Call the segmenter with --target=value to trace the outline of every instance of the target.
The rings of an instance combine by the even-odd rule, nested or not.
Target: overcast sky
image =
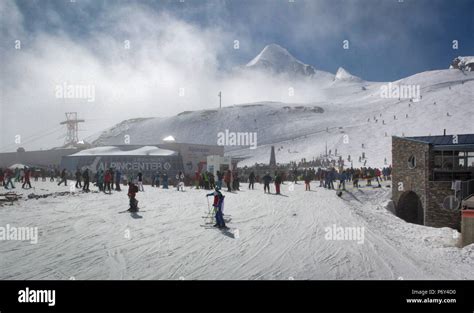
[[[274,82],[258,83],[252,88],[247,87],[244,80],[228,76],[234,67],[247,63],[269,43],[276,43],[288,49],[295,57],[319,69],[335,73],[339,65],[356,75],[371,81],[393,81],[422,71],[447,68],[456,55],[474,55],[473,24],[474,0],[293,0],[237,0],[233,1],[181,0],[160,1],[34,0],[1,0],[0,4],[2,40],[0,44],[1,70],[1,118],[0,151],[14,151],[19,145],[30,149],[62,144],[64,130],[59,124],[66,111],[76,111],[88,122],[82,126],[81,137],[94,133],[123,119],[148,116],[168,116],[186,110],[215,107],[217,103],[217,92],[224,89],[224,105],[264,100],[286,101],[278,93],[278,85]],[[85,99],[62,99],[56,97],[57,85],[66,84],[95,86],[95,99],[90,102]],[[311,101],[316,95],[306,94],[295,101]],[[342,49],[342,40],[349,40],[349,50]],[[452,40],[460,42],[457,50],[452,48]],[[240,49],[234,49],[234,40],[239,40]],[[14,142],[18,135],[22,137],[20,145]]]

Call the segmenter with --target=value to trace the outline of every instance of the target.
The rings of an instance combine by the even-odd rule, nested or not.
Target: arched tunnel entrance
[[[406,222],[423,225],[424,223],[424,214],[423,207],[421,201],[419,197],[415,192],[411,191],[406,191],[400,196],[397,207],[396,211],[396,215],[406,221]]]

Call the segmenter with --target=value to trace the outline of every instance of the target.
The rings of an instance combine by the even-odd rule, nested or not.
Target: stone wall
[[[430,181],[428,185],[428,191],[429,195],[425,212],[425,225],[436,227],[449,227],[460,230],[461,222],[461,214],[459,209],[451,209],[443,207],[443,202],[446,197],[452,195],[454,196],[454,192],[451,188],[451,182],[434,181]]]
[[[404,192],[411,191],[415,192],[420,198],[425,214],[424,220],[426,221],[426,213],[427,201],[426,197],[428,185],[429,173],[429,157],[430,147],[428,144],[408,139],[392,136],[392,199],[397,208],[400,197]],[[413,155],[416,159],[416,167],[412,169],[408,167],[408,159]],[[403,188],[399,188],[399,183],[403,183]]]
[[[443,208],[443,202],[446,197],[455,193],[451,188],[451,182],[431,181],[430,182],[434,159],[430,145],[425,143],[416,141],[408,138],[392,137],[392,162],[393,166],[392,177],[393,182],[392,189],[392,199],[397,208],[400,197],[404,192],[411,191],[415,192],[420,198],[423,207],[424,215],[424,223],[426,226],[439,227],[451,227],[459,230],[461,223],[460,211],[447,209]],[[416,168],[410,169],[408,165],[408,160],[411,155],[414,155],[416,159]],[[403,190],[399,190],[399,182],[403,183]]]

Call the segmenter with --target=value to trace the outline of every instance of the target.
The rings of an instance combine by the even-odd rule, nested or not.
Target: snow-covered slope
[[[286,162],[316,156],[325,151],[326,142],[333,155],[337,149],[337,157],[342,156],[345,160],[350,155],[355,167],[362,166],[366,160],[368,165],[379,166],[391,164],[391,136],[440,135],[445,128],[448,134],[474,133],[474,124],[472,118],[474,114],[474,73],[463,73],[458,70],[440,70],[421,73],[393,83],[395,84],[420,86],[421,100],[417,102],[410,102],[410,99],[386,98],[381,97],[381,87],[387,85],[382,83],[365,84],[365,91],[349,85],[343,94],[337,86],[327,91],[332,102],[316,103],[324,109],[323,118],[301,129],[312,129],[313,133],[300,136],[284,142],[275,142],[277,162]],[[248,165],[257,162],[268,162],[270,151],[270,145],[260,145],[257,149],[252,151],[252,156],[249,160],[243,161],[240,165]],[[248,154],[248,150],[240,150],[242,155]],[[238,155],[240,151],[232,151],[230,155]],[[359,157],[364,153],[366,157],[359,162]]]
[[[244,147],[226,146],[226,152],[230,155],[248,158],[241,165],[268,162],[271,144],[277,147],[277,162],[299,161],[303,158],[310,159],[326,151],[326,146],[334,156],[354,160],[354,166],[368,165],[379,166],[391,164],[391,136],[413,136],[442,134],[444,129],[450,134],[474,133],[472,118],[474,114],[474,72],[465,71],[473,57],[460,57],[453,60],[453,69],[422,72],[394,82],[368,82],[340,67],[335,75],[321,71],[296,59],[287,50],[276,44],[270,44],[242,69],[247,74],[257,70],[271,77],[277,76],[282,80],[288,79],[297,91],[311,89],[315,97],[313,102],[305,103],[258,102],[231,106],[213,110],[187,111],[172,117],[127,120],[96,136],[94,143],[100,145],[122,144],[127,134],[131,144],[152,144],[171,134],[179,142],[217,144],[218,133],[226,131],[256,133],[258,148],[254,150]],[[381,90],[394,89],[400,86],[409,87],[418,94],[397,96],[384,94]],[[363,153],[366,157],[359,162],[359,158]],[[246,75],[250,83],[253,75]]]
[[[299,125],[321,119],[324,110],[317,105],[309,105],[285,104],[269,102],[259,103],[225,107],[219,110],[206,110],[182,112],[176,116],[165,118],[154,118],[131,121],[125,121],[103,133],[94,143],[103,145],[110,144],[123,144],[125,134],[129,135],[130,143],[136,144],[153,143],[159,142],[164,138],[171,135],[179,142],[207,144],[217,145],[217,133],[223,132],[227,129],[232,132],[257,132],[259,144],[269,144],[275,141],[287,140],[300,135]]]
[[[303,158],[311,159],[325,151],[326,143],[333,154],[336,150],[345,160],[350,154],[355,166],[364,165],[358,162],[358,157],[365,153],[368,165],[382,166],[391,163],[391,136],[409,136],[442,134],[445,128],[448,134],[474,133],[472,118],[474,114],[474,73],[452,69],[423,72],[392,83],[394,85],[407,85],[420,86],[421,100],[413,103],[409,99],[387,98],[381,97],[381,87],[388,86],[388,83],[360,82],[342,80],[321,90],[327,100],[309,104],[265,102],[226,107],[221,109],[184,112],[174,117],[145,119],[133,121],[126,121],[106,131],[96,139],[96,144],[116,144],[123,143],[124,134],[128,134],[132,144],[146,144],[155,143],[169,135],[173,135],[178,142],[217,144],[217,133],[227,130],[235,132],[257,132],[258,148],[253,150],[246,148],[225,147],[230,155],[250,157],[241,165],[268,162],[271,144],[277,147],[277,162],[299,161]]]
[[[318,188],[312,183],[311,192],[304,192],[304,185],[301,181],[290,190],[288,185],[281,186],[284,196],[264,195],[260,184],[256,184],[255,189],[225,194],[225,213],[233,218],[228,224],[239,235],[232,239],[215,229],[208,229],[198,226],[205,222],[202,217],[208,209],[204,195],[207,191],[186,188],[186,192],[178,192],[174,189],[158,189],[145,186],[145,192],[139,192],[137,197],[143,210],[137,214],[143,218],[133,218],[128,214],[117,214],[127,208],[128,200],[126,192],[114,192],[110,195],[102,193],[81,193],[23,201],[0,208],[0,220],[6,225],[39,228],[37,245],[27,241],[5,240],[0,247],[0,279],[28,280],[33,279],[83,280],[94,279],[252,279],[293,279],[297,280],[320,279],[473,279],[474,244],[460,249],[455,246],[459,233],[449,228],[435,228],[406,223],[383,208],[391,188],[364,188],[339,198],[334,191]],[[356,227],[363,236],[348,240],[328,240],[327,233],[335,227]],[[48,193],[54,191],[69,191],[69,187],[41,181],[33,183],[37,193]]]

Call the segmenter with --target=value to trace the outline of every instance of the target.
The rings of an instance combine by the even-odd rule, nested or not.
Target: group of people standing
[[[196,171],[194,177],[194,185],[196,189],[203,189],[210,190],[215,188],[216,186],[216,182],[214,174],[208,171]],[[217,174],[218,178],[218,182],[220,179],[220,186],[218,187],[222,187],[222,176],[220,172],[218,170]]]
[[[338,184],[337,189],[345,190],[346,186],[346,182],[352,181],[354,189],[362,186],[358,182],[363,179],[366,179],[366,186],[372,186],[372,180],[375,180],[380,188],[382,182],[391,179],[392,168],[390,167],[385,167],[381,170],[378,168],[364,167],[359,169],[351,168],[337,171],[334,167],[327,169],[318,168],[318,170],[310,169],[305,170],[303,176],[306,186],[306,190],[310,190],[310,183],[312,180],[316,180],[320,182],[319,187],[323,187],[329,189],[336,189],[334,185],[335,180]]]
[[[269,171],[268,170],[262,178],[262,181],[264,185],[264,193],[271,193],[270,186],[270,184],[273,180],[275,187],[275,194],[279,195],[281,194],[280,187],[283,181],[283,174],[280,172],[276,171],[274,177],[271,176]],[[253,173],[252,171],[251,176]]]
[[[153,175],[152,180],[151,186],[159,188],[161,183],[162,187],[163,185],[163,189],[168,189],[168,176],[166,172],[163,173],[159,172],[158,172]]]
[[[28,189],[32,188],[31,181],[31,177],[34,170],[26,167],[20,169],[16,167],[14,172],[13,170],[8,168],[4,170],[0,168],[0,185],[7,189],[16,189],[14,182],[22,183],[22,189]]]
[[[239,174],[237,170],[233,170],[233,171],[229,169],[224,172],[218,170],[215,175],[209,171],[196,171],[194,177],[194,185],[196,189],[203,189],[210,190],[215,189],[216,186],[219,190],[223,188],[224,184],[227,188],[228,192],[236,191],[240,191],[240,179]]]

